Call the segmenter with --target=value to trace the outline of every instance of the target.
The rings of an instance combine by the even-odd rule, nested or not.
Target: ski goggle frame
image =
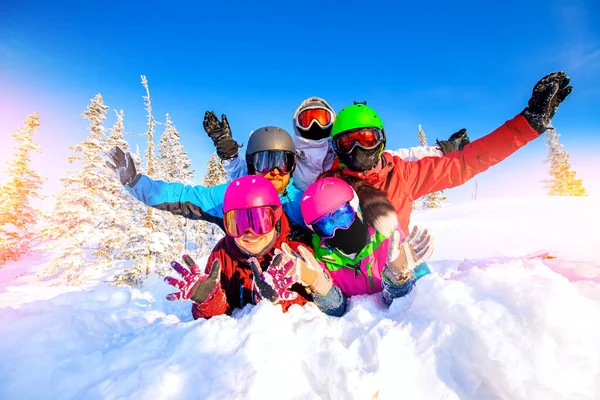
[[[384,131],[376,128],[360,128],[358,129],[350,130],[337,135],[332,142],[332,147],[337,153],[348,154],[352,152],[357,145],[366,150],[370,150],[375,148],[381,144],[385,137]]]
[[[356,217],[356,211],[349,203],[345,203],[340,207],[333,211],[319,218],[310,224],[309,225],[310,229],[323,239],[328,239],[333,238],[337,229],[348,229],[354,221]]]
[[[235,238],[239,238],[249,231],[259,236],[265,235],[273,230],[281,217],[282,212],[280,207],[275,208],[268,206],[245,209],[236,209],[228,211],[224,215],[224,222],[226,233]]]
[[[257,152],[249,156],[249,163],[254,171],[248,171],[252,173],[257,172],[263,175],[267,174],[277,168],[281,174],[286,174],[291,173],[295,169],[296,163],[296,156],[293,152],[278,150],[269,150]]]
[[[304,109],[296,116],[295,121],[296,126],[300,129],[305,130],[309,130],[314,123],[318,124],[321,128],[325,129],[333,125],[334,120],[334,116],[332,111],[322,107],[316,107],[314,108],[310,108]]]

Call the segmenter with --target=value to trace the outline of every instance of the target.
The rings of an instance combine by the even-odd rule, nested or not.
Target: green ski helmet
[[[333,125],[331,132],[332,139],[333,138],[342,133],[350,130],[369,127],[376,128],[383,131],[384,127],[380,117],[378,115],[373,108],[370,107],[365,104],[355,102],[354,104],[343,109],[338,113]]]

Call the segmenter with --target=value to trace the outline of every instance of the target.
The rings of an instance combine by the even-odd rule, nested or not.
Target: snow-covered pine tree
[[[151,207],[146,207],[137,201],[133,207],[134,213],[133,222],[139,231],[146,234],[140,238],[136,233],[131,241],[133,245],[127,252],[137,263],[117,276],[113,282],[120,286],[141,286],[152,270],[160,275],[163,270],[161,256],[170,246],[170,241],[168,235],[156,229],[164,216],[154,213]],[[160,174],[160,167],[155,159],[154,128],[156,122],[153,116],[151,99],[147,77],[141,74],[141,82],[146,92],[146,96],[143,96],[145,108],[147,115],[147,129],[146,134],[148,146],[145,156],[145,167],[142,163],[139,146],[136,146],[136,152],[132,156],[139,173],[143,173],[150,177],[155,178]],[[157,263],[161,268],[156,269]]]
[[[224,233],[217,225],[203,221],[200,221],[198,225],[197,246],[197,256],[204,255],[208,255],[217,242],[224,236]],[[226,172],[223,167],[220,160],[215,152],[211,154],[211,155],[207,163],[207,169],[203,181],[203,186],[210,187],[229,182],[229,179]]]
[[[168,114],[166,114],[165,130],[159,142],[159,154],[155,162],[159,167],[156,178],[164,180],[168,182],[179,182],[190,185],[194,170],[190,170],[191,162],[180,141],[180,135]]]
[[[160,256],[169,246],[170,241],[167,235],[162,232],[156,230],[156,222],[152,207],[143,207],[144,211],[135,212],[134,223],[137,223],[138,220],[143,221],[143,225],[140,229],[145,228],[147,233],[132,251],[133,259],[137,262],[134,266],[123,272],[115,278],[114,283],[118,285],[131,285],[140,286],[152,271],[161,272],[156,269],[157,262],[160,262]],[[136,153],[133,157],[139,172],[143,172],[150,177],[155,178],[157,166],[155,158],[154,131],[155,120],[152,113],[152,105],[148,82],[146,76],[141,75],[141,82],[147,94],[143,97],[147,115],[147,127],[146,135],[148,143],[148,148],[145,157],[146,164],[145,167],[139,162],[140,156],[139,147],[137,148]]]
[[[447,200],[442,190],[437,192],[432,193],[425,195],[422,199],[423,203],[423,207],[428,209],[433,208],[440,208],[442,201]],[[427,146],[427,141],[425,133],[420,124],[419,123],[418,129],[418,133],[419,141],[421,146]]]
[[[227,174],[222,165],[221,161],[217,156],[216,152],[213,152],[210,157],[207,163],[207,169],[205,175],[203,179],[203,186],[210,187],[226,183],[230,181]]]
[[[132,157],[136,165],[137,172],[145,174],[145,170],[143,166],[141,154],[139,146],[139,144],[136,144],[136,152],[132,153]]]
[[[192,184],[191,179],[195,171],[191,169],[191,162],[180,141],[180,136],[168,113],[166,116],[165,130],[160,139],[159,144],[159,152],[155,161],[156,167],[156,177],[167,182],[179,182],[185,184]],[[166,234],[172,244],[166,248],[165,253],[160,254],[159,265],[166,265],[166,270],[170,272],[169,261],[179,258],[186,251],[188,236],[193,236],[197,228],[197,223],[182,217],[163,212],[155,214],[154,218],[157,223],[156,227],[156,231]]]
[[[40,275],[45,276],[61,273],[64,281],[69,284],[78,284],[82,282],[82,274],[84,267],[93,267],[99,269],[104,269],[111,266],[112,256],[94,260],[90,255],[99,250],[98,244],[112,233],[112,227],[105,222],[114,220],[113,195],[110,188],[114,185],[114,174],[105,166],[104,127],[108,107],[104,105],[101,94],[97,94],[82,114],[85,119],[89,120],[89,136],[79,144],[70,147],[77,155],[68,157],[69,162],[80,162],[83,168],[68,172],[66,176],[61,178],[63,189],[58,195],[54,211],[45,233],[47,238],[53,240],[46,248],[54,252],[53,261]]]
[[[105,220],[104,224],[112,228],[109,236],[100,241],[101,246],[94,256],[112,258],[122,260],[133,260],[135,264],[131,269],[135,270],[136,274],[120,274],[117,280],[120,284],[137,285],[141,284],[143,274],[138,273],[146,268],[142,263],[150,254],[150,246],[148,242],[151,232],[144,224],[144,219],[147,214],[145,206],[129,195],[118,180],[113,177],[112,184],[108,190],[112,193],[109,200],[113,202],[111,206],[115,212]],[[118,145],[125,152],[130,151],[128,142],[124,138],[123,110],[116,112],[117,120],[105,141],[106,150]],[[136,165],[140,165],[138,160]]]
[[[154,138],[153,139],[155,120],[152,111],[152,105],[148,82],[145,75],[141,75],[141,82],[146,91],[146,95],[143,98],[147,113],[147,124],[148,128],[146,132],[148,143],[148,148],[145,156],[146,162],[146,175],[152,178],[155,178],[155,168],[154,155],[155,151]],[[147,213],[146,224],[153,232],[154,230],[153,211],[151,207],[147,207]]]
[[[126,193],[118,179],[110,175],[105,193],[103,193],[105,200],[114,212],[106,216],[106,218],[102,223],[105,229],[103,229],[104,237],[100,238],[99,243],[99,248],[94,254],[95,257],[107,260],[111,265],[114,258],[122,259],[123,250],[126,246],[130,232],[129,230],[133,216],[131,209],[131,196]],[[129,146],[127,142],[124,138],[123,111],[116,112],[117,120],[111,130],[109,135],[105,138],[103,147],[106,151],[116,146],[128,152]]]
[[[587,195],[581,179],[576,179],[576,171],[572,170],[570,162],[570,154],[564,150],[564,146],[558,142],[559,136],[554,127],[551,126],[546,132],[546,143],[548,150],[548,157],[543,161],[550,164],[549,174],[552,178],[544,181],[545,186],[548,190],[548,195],[553,196],[585,196]]]
[[[427,141],[425,133],[420,123],[418,126],[418,134],[419,142],[420,146],[425,146],[427,145]]]
[[[16,260],[21,256],[29,252],[32,246],[35,235],[36,237],[35,227],[38,221],[39,212],[32,207],[31,200],[35,198],[41,199],[40,190],[45,179],[34,171],[30,164],[31,160],[31,152],[42,152],[41,146],[33,142],[33,136],[37,133],[39,126],[39,116],[37,112],[28,116],[24,122],[24,127],[17,129],[17,133],[13,134],[13,138],[17,141],[14,158],[9,164],[8,173],[9,181],[3,186],[0,201],[0,266],[9,260]]]

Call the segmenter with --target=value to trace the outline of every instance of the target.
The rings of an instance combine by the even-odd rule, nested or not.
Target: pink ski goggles
[[[259,236],[265,235],[273,230],[277,222],[281,216],[281,208],[274,209],[268,206],[264,207],[260,207],[245,209],[237,209],[228,211],[224,215],[224,223],[227,234],[235,238],[240,238],[245,232],[250,231]]]

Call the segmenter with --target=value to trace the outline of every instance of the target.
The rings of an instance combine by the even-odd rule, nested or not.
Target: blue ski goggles
[[[323,239],[329,239],[334,237],[336,229],[348,229],[354,221],[356,217],[356,212],[350,204],[346,203],[337,209],[319,218],[310,224],[312,230]]]

